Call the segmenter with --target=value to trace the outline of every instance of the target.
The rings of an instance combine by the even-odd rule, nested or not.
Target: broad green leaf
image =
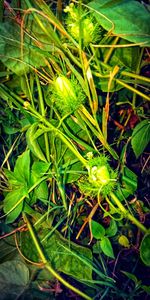
[[[50,166],[50,163],[48,163],[40,161],[37,161],[33,163],[31,170],[31,172],[35,174],[37,178],[38,177],[39,178],[43,176],[48,170]]]
[[[93,248],[93,253],[98,254],[100,254],[102,251],[100,245],[100,240],[97,240],[95,244],[93,245],[92,250]]]
[[[42,151],[38,142],[36,138],[35,140],[35,135],[38,128],[38,123],[33,123],[27,131],[26,136],[26,138],[27,144],[29,148],[34,155],[41,160],[45,162],[47,162],[47,161],[44,154],[43,155],[43,151]]]
[[[141,259],[146,266],[150,266],[150,234],[146,234],[148,235],[145,235],[141,243],[140,250],[140,255]]]
[[[94,238],[99,239],[103,238],[105,234],[105,230],[103,226],[97,222],[92,220],[91,223],[91,228],[92,234]]]
[[[40,178],[42,178],[48,170],[50,166],[50,163],[40,162],[42,161],[37,161],[33,163],[31,170],[31,180],[30,184],[31,186],[35,184],[39,179]],[[35,188],[32,195],[31,196],[32,200],[32,204],[36,202],[38,199],[44,202],[48,200],[48,187],[46,181],[44,180],[36,187]]]
[[[32,197],[32,204],[36,202],[37,200],[41,200],[42,201],[46,204],[47,204],[49,192],[48,194],[48,187],[46,182],[44,181],[43,181],[34,189]]]
[[[133,0],[111,1],[95,0],[88,4],[94,11],[94,15],[99,23],[105,30],[110,31],[114,34],[124,38],[126,40],[135,43],[145,43],[146,46],[150,46],[150,26],[148,26],[150,17],[150,14],[146,8],[142,4],[137,1]]]
[[[108,237],[112,237],[116,235],[118,228],[115,220],[111,219],[110,225],[109,226],[106,230],[106,236]]]
[[[30,150],[28,150],[24,152],[17,158],[14,169],[14,175],[18,178],[22,178],[25,183],[29,184],[30,178]]]
[[[29,283],[29,271],[26,265],[22,262],[18,260],[14,260],[12,261],[8,261],[1,264],[0,265],[0,298],[4,300],[10,299],[9,300],[19,299],[19,297],[24,291]]]
[[[128,68],[126,69],[133,71],[131,72],[136,71],[138,60],[139,62],[140,48],[138,47],[130,47],[122,48],[121,45],[126,44],[126,41],[124,39],[120,39],[118,43],[119,46],[120,44],[120,48],[115,48],[109,60],[109,64],[114,67],[116,65],[122,68]],[[104,53],[103,57],[105,58],[105,53],[108,52],[108,48],[106,48],[105,50],[104,48]]]
[[[83,247],[71,242],[69,242],[64,238],[56,231],[51,237],[46,240],[42,242],[45,252],[50,261],[53,266],[53,268],[60,272],[70,275],[80,280],[84,279],[85,280],[92,280],[92,266],[90,261],[92,260],[92,254],[90,249]],[[39,257],[30,235],[28,232],[21,232],[21,250],[25,256],[33,261],[38,261]],[[40,230],[38,236],[41,241],[49,231],[49,229]],[[89,267],[86,263],[89,261]]]
[[[13,172],[9,170],[4,168],[4,171],[6,176],[8,180],[9,185],[14,188],[15,186],[16,188],[20,187],[21,184],[23,187],[24,183],[24,180],[22,180],[22,177],[18,176],[18,173],[17,175]]]
[[[148,120],[143,120],[145,121],[141,121],[138,125],[137,124],[133,131],[131,139],[131,144],[134,152],[137,158],[141,155],[146,147],[150,141],[150,121]]]
[[[105,255],[114,259],[115,258],[114,255],[113,249],[110,241],[107,237],[103,237],[100,242],[101,249]]]
[[[45,66],[45,62],[44,58],[43,51],[29,43],[29,39],[27,42],[24,42],[23,53],[23,61],[21,58],[20,36],[20,29],[19,25],[9,22],[3,22],[5,23],[0,23],[0,59],[6,67],[7,67],[11,70],[18,75],[21,75],[32,70],[35,66],[37,68],[41,66]]]
[[[28,196],[26,189],[23,187],[21,187],[12,191],[7,194],[4,200],[4,211],[5,213],[9,213],[7,216],[6,223],[10,223],[14,221],[19,216],[22,211],[23,207],[23,199],[20,203],[20,200],[23,196],[24,198]],[[13,207],[15,207],[10,213],[9,212]],[[18,206],[17,204],[18,202]]]

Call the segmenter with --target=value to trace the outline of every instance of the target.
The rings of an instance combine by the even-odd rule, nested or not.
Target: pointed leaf
[[[44,154],[43,153],[37,140],[36,138],[35,140],[35,135],[38,128],[38,123],[33,123],[27,131],[26,136],[27,143],[29,148],[34,155],[41,160],[45,162],[47,162],[47,161]]]
[[[15,174],[18,178],[22,178],[24,182],[28,184],[30,180],[30,150],[26,150],[28,151],[23,152],[17,159],[14,170],[14,176]]]
[[[114,257],[115,259],[113,250],[110,240],[106,237],[102,237],[104,238],[100,241],[100,245],[102,250],[105,255],[114,259]]]
[[[150,122],[149,120],[145,120],[141,122],[134,128],[132,135],[131,142],[131,143],[133,150],[137,158],[141,155],[146,147],[150,141]]]
[[[148,235],[145,235],[141,243],[140,250],[140,256],[143,262],[146,266],[150,266],[150,234],[146,234]]]
[[[94,238],[99,239],[103,238],[105,234],[105,230],[103,226],[97,222],[92,220],[91,223],[91,228],[92,234]]]
[[[110,225],[109,226],[106,230],[106,233],[107,237],[112,237],[116,235],[118,228],[115,220],[111,219]]]
[[[24,187],[22,187],[17,189],[16,189],[12,191],[7,194],[4,200],[4,211],[5,213],[9,213],[7,217],[6,222],[9,223],[13,222],[19,215],[22,211],[23,205],[23,199],[20,203],[20,199],[23,197],[25,198],[27,196],[27,192]],[[15,208],[11,211],[12,207],[14,207]],[[10,210],[11,212],[10,213],[9,212]],[[18,202],[18,206],[17,204]]]

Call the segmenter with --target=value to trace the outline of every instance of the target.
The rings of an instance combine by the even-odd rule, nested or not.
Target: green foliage
[[[150,234],[146,234],[148,235],[145,235],[141,243],[140,250],[140,256],[142,260],[145,265],[150,266]]]
[[[4,192],[0,207],[4,213],[1,217],[6,217],[4,225],[0,227],[4,240],[1,241],[0,268],[2,292],[5,298],[24,298],[39,299],[56,298],[53,294],[57,293],[58,283],[53,285],[54,276],[68,288],[67,281],[61,281],[61,273],[67,274],[63,278],[72,277],[74,291],[81,295],[80,291],[75,288],[74,279],[79,280],[82,291],[86,288],[85,300],[97,297],[115,299],[136,297],[138,291],[142,296],[149,293],[149,287],[135,276],[132,266],[136,266],[138,273],[139,263],[132,255],[119,256],[121,246],[125,247],[126,253],[134,248],[136,240],[138,242],[137,228],[145,234],[140,247],[140,256],[144,266],[140,265],[140,270],[149,266],[149,231],[142,221],[148,218],[149,208],[144,194],[146,187],[140,187],[143,178],[147,173],[148,159],[144,165],[145,171],[138,182],[137,169],[139,174],[141,167],[136,160],[142,153],[141,162],[145,161],[144,149],[148,146],[150,129],[147,112],[149,97],[148,93],[149,79],[144,73],[144,69],[148,64],[148,48],[143,48],[150,46],[149,13],[145,6],[138,1],[130,0],[79,1],[66,7],[61,19],[60,1],[65,6],[66,1],[25,0],[24,2],[13,0],[10,5],[12,9],[5,4],[4,18],[0,15],[0,97],[1,115],[0,126],[1,138],[0,149],[2,164],[0,179],[0,191]],[[45,268],[41,270],[31,262],[28,266],[22,256],[20,262],[13,239],[6,236],[20,230],[24,221],[29,230],[16,235],[20,250],[25,257],[34,262],[44,262]],[[89,221],[92,243],[86,247],[88,238],[85,226]],[[119,269],[120,262],[127,280],[122,284]],[[75,297],[71,292],[63,288],[62,298]],[[117,284],[107,274],[112,274],[117,277]],[[131,145],[135,155],[130,162]],[[136,200],[135,193],[142,195],[140,200]],[[52,9],[57,11],[58,18],[53,14]],[[77,242],[74,237],[84,237]],[[13,275],[9,280],[8,269]],[[30,280],[31,296],[28,286]],[[112,259],[110,265],[107,258]],[[121,287],[122,291],[118,290],[117,286]],[[48,287],[48,293],[43,291]],[[30,214],[31,221],[26,214]],[[6,223],[13,223],[9,227]],[[38,290],[40,285],[42,291]],[[56,228],[64,235],[59,233]]]
[[[0,291],[1,299],[8,299],[12,300],[19,297],[25,290],[27,287],[29,283],[29,270],[27,266],[22,262],[18,260],[15,260],[11,261],[7,261],[1,264],[0,265]]]
[[[79,280],[92,280],[92,254],[90,249],[83,247],[71,242],[69,242],[65,239],[56,231],[54,232],[51,237],[42,242],[42,244],[49,259],[55,270],[70,275]],[[37,253],[32,240],[29,233],[27,232],[21,234],[21,248],[25,256],[29,259],[35,262],[39,261]],[[42,233],[40,229],[38,236],[41,241],[48,234],[49,230],[43,228]],[[31,249],[32,247],[32,253]]]
[[[109,257],[114,259],[115,258],[114,255],[113,249],[111,243],[109,239],[105,236],[104,238],[100,240],[100,246],[104,254]]]
[[[129,248],[130,246],[128,238],[124,235],[120,235],[122,236],[119,236],[118,243],[122,246],[126,248]]]
[[[143,5],[137,1],[133,0],[114,1],[106,0],[104,1],[102,0],[91,1],[88,5],[94,10],[94,15],[98,23],[108,31],[110,31],[119,36],[122,37],[128,41],[135,43],[142,43],[149,47],[150,44],[150,30],[148,25],[149,19],[149,13],[147,9]],[[120,20],[120,15],[121,17],[121,23]]]
[[[43,134],[43,130],[38,129],[38,123],[33,123],[29,128],[29,129],[27,130],[26,137],[27,144],[29,148],[36,157],[42,161],[47,162],[47,161],[44,154],[43,155],[43,151],[42,151],[38,141],[37,138]]]
[[[84,46],[88,46],[92,41],[93,43],[97,41],[100,35],[100,29],[98,25],[95,21],[95,19],[92,14],[93,13],[89,13],[88,10],[82,8],[74,5],[74,3],[72,3],[64,9],[65,13],[67,13],[66,22],[68,31],[79,43],[80,41],[80,37],[82,41],[84,45]]]
[[[115,236],[118,230],[117,224],[115,220],[113,219],[111,219],[110,223],[108,228],[106,228],[106,235],[107,237],[111,237]]]
[[[143,120],[137,125],[136,126],[133,131],[131,139],[131,144],[134,152],[137,158],[141,155],[146,147],[150,141],[150,124],[149,120]]]
[[[105,230],[103,226],[95,221],[92,220],[91,223],[91,228],[92,234],[94,238],[99,239],[103,238],[105,234]]]
[[[4,199],[4,211],[7,215],[6,223],[11,223],[16,220],[16,219],[24,209],[24,204],[26,200],[29,203],[35,203],[38,199],[45,202],[48,198],[48,189],[45,179],[44,175],[49,168],[49,163],[37,162],[33,163],[32,168],[30,165],[30,150],[26,150],[28,151],[23,152],[21,156],[19,156],[17,160],[14,168],[14,172],[10,171],[6,169],[5,171],[11,191],[8,192]],[[32,189],[34,191],[31,193]]]
[[[98,240],[100,240],[98,244],[99,244],[101,251],[107,256],[115,259],[113,249],[110,241],[108,237],[106,236],[112,236],[116,234],[116,229],[115,231],[113,227],[116,227],[113,225],[111,223],[109,227],[106,231],[105,228],[103,226],[95,221],[92,220],[91,223],[91,229],[93,237],[97,239]],[[112,233],[111,231],[112,229]]]
[[[87,165],[88,173],[88,177],[83,177],[79,183],[79,187],[83,193],[87,194],[88,195],[97,195],[99,194],[104,196],[108,195],[111,191],[115,189],[117,180],[117,172],[114,171],[110,166],[108,162],[108,158],[104,155],[100,155],[100,156],[93,158],[89,160]]]

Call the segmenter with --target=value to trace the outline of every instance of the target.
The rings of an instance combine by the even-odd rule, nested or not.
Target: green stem
[[[118,156],[114,149],[112,149],[110,145],[107,142],[104,137],[102,132],[101,131],[99,127],[99,133],[97,130],[91,123],[88,119],[83,113],[81,110],[78,110],[78,112],[79,116],[83,119],[90,129],[94,134],[100,141],[102,144],[107,150],[114,158],[114,159],[118,159]]]
[[[42,92],[41,86],[39,80],[39,76],[38,78],[37,74],[35,74],[36,81],[38,90],[39,97],[39,101],[40,111],[42,116],[45,117],[45,110],[43,97]],[[49,162],[50,158],[49,143],[48,137],[48,133],[47,132],[45,133],[44,134],[45,147],[46,151],[46,157]]]
[[[53,269],[46,257],[44,253],[41,245],[36,235],[35,229],[33,227],[30,221],[25,213],[24,212],[23,217],[24,219],[27,224],[29,231],[35,246],[40,257],[42,261],[45,266],[45,270],[46,269],[58,280],[65,286],[69,289],[71,290],[82,297],[83,298],[88,300],[92,300],[93,299],[73,286],[68,282]]]
[[[142,224],[132,215],[129,212],[122,204],[117,197],[112,191],[110,194],[110,196],[118,207],[125,217],[127,218],[136,225],[139,229],[145,233],[148,233],[148,229]]]
[[[142,47],[139,59],[137,65],[136,70],[136,74],[139,74],[140,72],[141,61],[143,56],[144,51],[144,47],[143,49]],[[136,103],[136,98],[137,94],[135,93],[134,92],[132,101],[132,105],[135,109]],[[135,81],[134,88],[136,89],[137,88],[136,79]]]
[[[115,48],[113,47],[109,49],[108,50],[106,54],[104,59],[104,63],[108,63],[109,60]],[[116,45],[117,44],[120,37],[118,36],[116,37],[115,38],[113,42],[113,45]]]
[[[85,167],[87,164],[87,160],[83,158],[83,157],[79,152],[71,140],[62,132],[55,127],[43,116],[39,113],[28,103],[26,110],[22,107],[23,106],[25,102],[18,96],[7,88],[7,95],[8,99],[6,100],[6,98],[3,100],[9,101],[8,100],[11,94],[11,101],[25,114],[27,109],[28,113],[30,113],[35,117],[42,123],[44,124],[58,136],[74,154],[82,163]],[[1,83],[0,87],[2,87],[2,91],[6,89],[5,88]],[[22,105],[21,107],[20,102]]]

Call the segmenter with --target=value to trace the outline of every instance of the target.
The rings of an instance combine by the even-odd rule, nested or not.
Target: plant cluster
[[[149,71],[150,43],[149,6],[141,1],[134,0],[110,1],[61,1],[28,0],[22,1],[11,0],[10,2],[1,0],[0,5],[0,99],[1,112],[0,127],[1,134],[0,153],[1,166],[0,181],[1,200],[0,205],[0,245],[1,249],[0,260],[0,291],[1,299],[68,299],[77,295],[82,299],[148,299],[150,292],[150,279],[148,273],[150,265],[150,233],[149,226],[150,208],[148,192],[150,124],[149,117],[150,86]]]

